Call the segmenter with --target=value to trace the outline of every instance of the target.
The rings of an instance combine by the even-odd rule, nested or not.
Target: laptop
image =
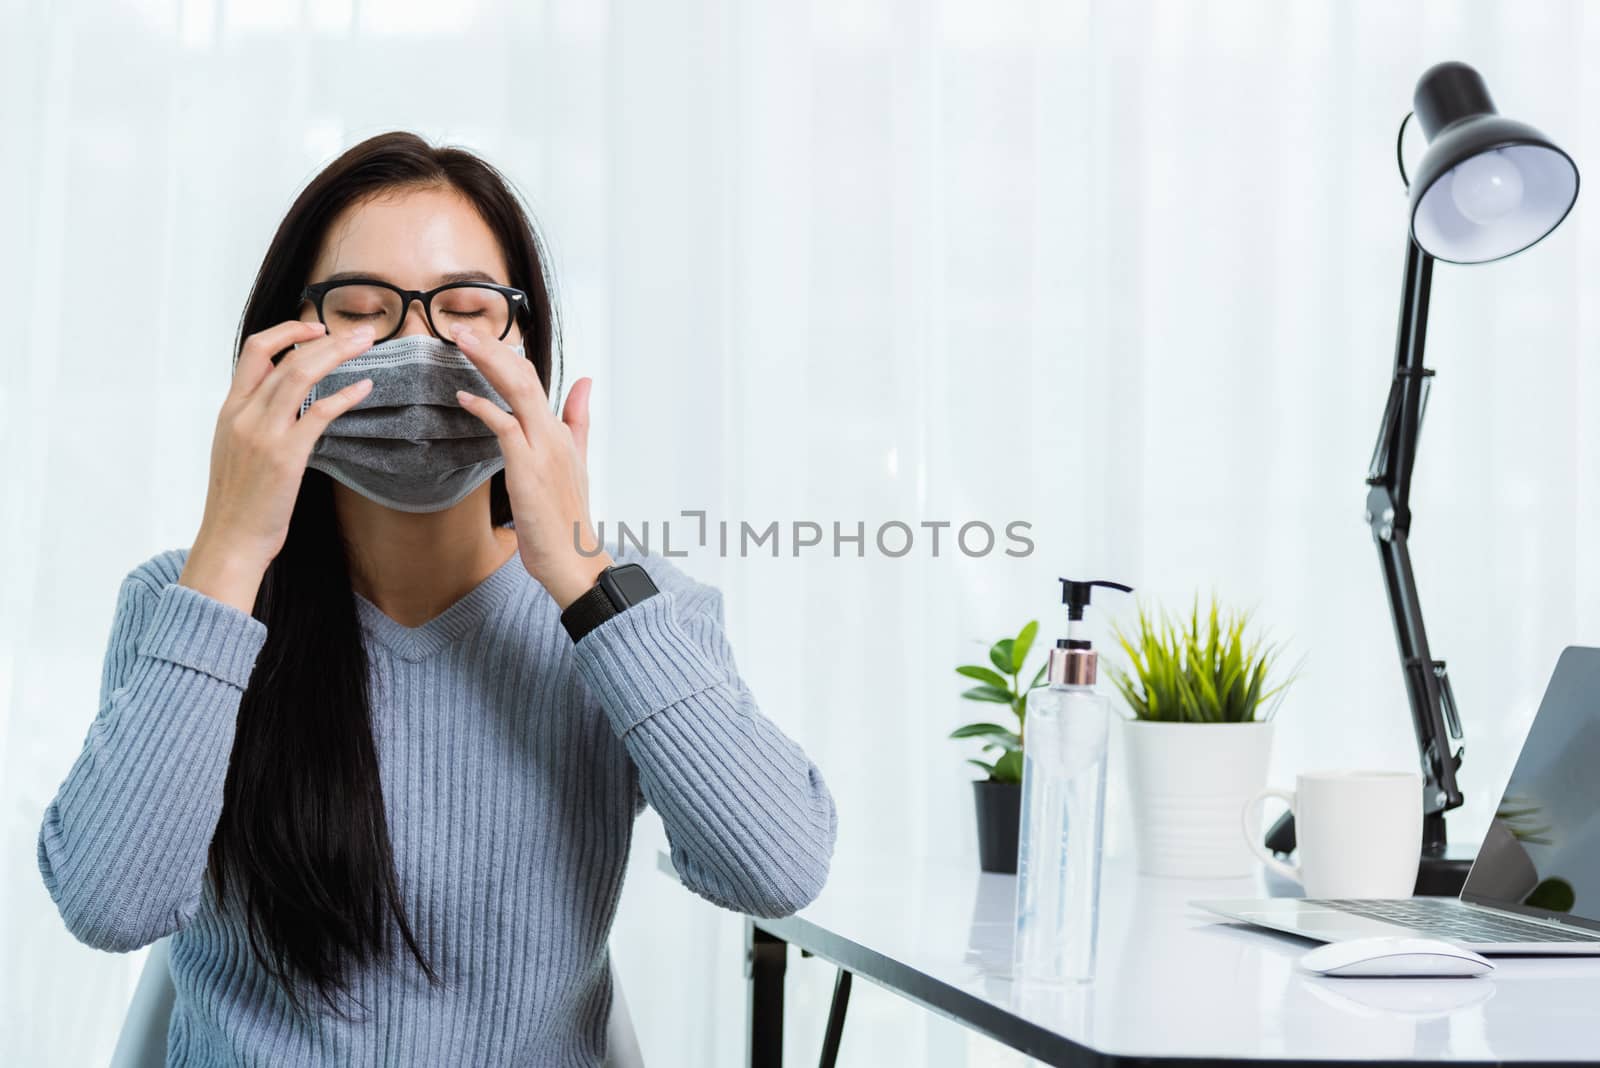
[[[1380,936],[1437,938],[1464,946],[1486,955],[1537,954],[1600,955],[1600,649],[1573,646],[1562,652],[1491,824],[1458,898],[1416,897],[1407,899],[1335,900],[1298,898],[1197,900],[1189,904],[1224,917],[1325,942]]]

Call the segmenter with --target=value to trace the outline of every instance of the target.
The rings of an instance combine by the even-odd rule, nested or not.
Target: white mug
[[[1422,786],[1419,772],[1363,770],[1337,770],[1300,773],[1294,792],[1269,787],[1246,802],[1241,815],[1244,834],[1252,851],[1268,868],[1300,884],[1309,898],[1411,898],[1418,873],[1422,834]],[[1281,862],[1263,846],[1258,807],[1270,796],[1284,800],[1294,815],[1298,865]]]

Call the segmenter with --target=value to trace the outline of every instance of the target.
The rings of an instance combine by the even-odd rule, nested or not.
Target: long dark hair
[[[210,848],[208,869],[221,905],[233,889],[242,899],[251,951],[300,1012],[306,1011],[295,980],[309,980],[325,1003],[343,1018],[335,993],[354,997],[347,967],[390,958],[396,932],[434,986],[443,982],[414,937],[399,891],[370,716],[369,668],[350,580],[348,547],[335,514],[331,479],[317,470],[306,469],[283,548],[266,570],[252,613],[267,626],[267,637],[241,702],[220,820]],[[282,219],[259,268],[235,340],[235,363],[247,336],[299,315],[300,298],[329,226],[342,210],[377,194],[407,188],[446,187],[465,195],[499,239],[512,285],[528,293],[530,309],[520,322],[525,353],[549,392],[553,359],[560,361],[559,331],[542,244],[511,184],[491,165],[460,147],[434,147],[412,133],[398,131],[376,135],[348,149],[311,180]],[[491,524],[500,528],[512,519],[502,470],[490,480]]]

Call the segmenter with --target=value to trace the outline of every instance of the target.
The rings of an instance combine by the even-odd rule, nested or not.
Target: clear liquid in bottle
[[[1092,980],[1095,971],[1100,877],[1110,709],[1108,700],[1089,686],[1054,684],[1029,693],[1024,731],[1022,798],[1018,862],[1014,978],[1037,982],[1064,984]]]

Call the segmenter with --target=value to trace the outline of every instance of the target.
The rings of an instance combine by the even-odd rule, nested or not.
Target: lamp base
[[[1458,896],[1465,882],[1476,852],[1474,848],[1456,843],[1448,843],[1439,851],[1424,851],[1420,861],[1414,893],[1420,896]]]

